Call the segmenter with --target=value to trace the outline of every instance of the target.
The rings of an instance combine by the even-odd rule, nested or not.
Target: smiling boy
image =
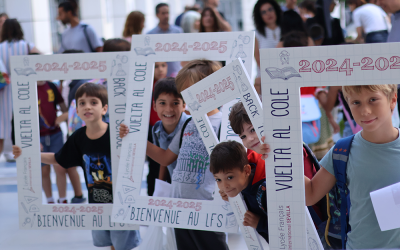
[[[78,129],[71,135],[61,149],[56,153],[41,153],[41,162],[48,164],[58,164],[65,168],[78,166],[82,166],[88,191],[88,197],[89,203],[113,203],[111,162],[111,153],[109,124],[103,121],[102,118],[106,113],[108,108],[108,99],[107,90],[104,86],[92,83],[85,83],[76,90],[75,98],[77,101],[77,115],[85,122],[86,126]],[[139,245],[140,241],[140,236],[139,231],[135,230],[130,231],[126,230],[117,231],[101,230],[92,230],[93,244],[98,247],[111,246],[111,249],[121,250],[126,249],[131,249]],[[13,152],[16,159],[21,155],[21,148],[17,146],[13,146]]]
[[[355,121],[364,129],[355,135],[351,146],[346,168],[347,186],[350,192],[350,199],[349,224],[352,230],[347,233],[346,249],[400,248],[400,228],[387,231],[381,231],[375,214],[369,192],[400,182],[400,141],[398,128],[393,127],[391,117],[397,101],[397,84],[387,84],[385,85],[344,86],[342,90]],[[321,169],[311,180],[305,176],[305,185],[306,205],[313,205],[324,196],[335,185],[336,181],[333,164],[334,153],[332,148],[321,161]]]

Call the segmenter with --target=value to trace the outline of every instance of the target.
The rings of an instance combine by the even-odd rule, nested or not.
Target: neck
[[[80,21],[78,17],[72,17],[70,21],[70,24],[72,28],[78,25]]]
[[[167,30],[169,27],[169,23],[163,24],[164,23],[159,23],[158,26],[163,30]]]
[[[273,24],[268,24],[266,25],[269,29],[274,30],[277,28],[277,24],[275,23],[271,23]]]
[[[399,133],[398,129],[394,128],[392,124],[391,119],[389,124],[383,128],[379,128],[379,131],[368,132],[363,130],[361,132],[361,136],[366,140],[372,143],[378,144],[382,144],[391,142],[395,140],[399,137]]]

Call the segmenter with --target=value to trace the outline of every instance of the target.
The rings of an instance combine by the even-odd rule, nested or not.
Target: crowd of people
[[[270,146],[259,141],[249,118],[241,102],[233,106],[229,118],[232,127],[250,153],[240,143],[228,142],[219,144],[209,156],[195,125],[185,107],[185,103],[180,93],[187,88],[221,68],[223,63],[200,59],[187,62],[159,62],[155,63],[153,99],[149,124],[147,151],[150,172],[147,177],[148,195],[153,195],[156,178],[172,183],[172,197],[189,199],[212,200],[216,181],[224,200],[242,193],[248,206],[243,224],[254,228],[268,241],[268,224],[264,160],[268,155]],[[42,154],[42,186],[48,203],[67,203],[66,192],[66,177],[70,178],[75,193],[70,203],[108,203],[112,203],[112,169],[104,169],[100,175],[95,170],[93,176],[85,176],[88,192],[87,199],[83,193],[77,166],[84,167],[94,154],[111,166],[111,157],[107,107],[108,101],[105,79],[64,79],[57,85],[50,80],[37,82],[41,148]],[[398,87],[393,85],[374,86],[361,87],[331,87],[321,88],[309,87],[301,89],[301,95],[310,95],[318,101],[321,114],[318,138],[303,148],[307,206],[315,205],[333,187],[336,181],[332,163],[333,133],[345,137],[356,134],[354,142],[359,153],[372,151],[370,143],[375,145],[389,143],[390,149],[397,150],[399,125],[397,101]],[[287,0],[282,6],[274,0],[258,0],[253,9],[253,18],[255,29],[255,46],[254,57],[257,64],[257,75],[253,85],[261,96],[260,49],[286,47],[338,45],[348,46],[352,44],[367,43],[400,42],[400,0],[348,0],[346,3],[352,12],[352,19],[358,35],[354,40],[347,39],[339,20],[330,15],[337,4],[336,0],[305,0],[298,4],[296,0]],[[61,36],[61,45],[57,53],[102,53],[114,51],[129,51],[133,35],[142,34],[145,24],[145,15],[139,11],[132,11],[127,17],[121,38],[103,40],[92,27],[79,19],[77,2],[71,0],[59,3],[57,20],[68,26]],[[0,153],[2,153],[4,140],[13,136],[13,123],[10,75],[10,57],[16,55],[32,55],[41,53],[34,44],[25,40],[23,31],[18,21],[2,13],[0,17],[0,71],[3,78],[0,77]],[[222,13],[218,11],[219,0],[204,0],[204,6],[187,6],[182,14],[177,17],[174,24],[169,21],[169,4],[161,3],[156,6],[155,13],[159,23],[146,34],[159,34],[213,32],[228,32],[233,29]],[[377,222],[368,218],[366,224],[360,216],[372,216],[359,211],[361,202],[355,205],[359,214],[350,219],[352,231],[348,236],[347,248],[399,247],[400,231],[380,232]],[[178,249],[228,249],[224,233],[183,229],[175,229],[175,237]],[[114,249],[132,249],[140,244],[141,238],[138,231],[97,231],[92,232],[94,246],[110,246]],[[368,103],[369,98],[375,98],[380,112],[391,119],[385,119],[377,130],[364,130],[361,136],[360,113],[349,100],[356,99]],[[187,161],[206,166],[204,181],[200,187],[180,181],[178,175],[185,174]],[[218,134],[222,116],[218,108],[207,113],[214,130]],[[50,165],[54,166],[59,197],[56,201],[53,197],[50,176]],[[342,248],[341,244],[332,239],[328,240],[321,235],[325,248]],[[63,121],[68,123],[68,138],[65,145],[60,125]],[[357,186],[348,186],[359,193],[372,188],[367,185]],[[128,127],[121,123],[120,138],[124,137],[129,131]],[[382,181],[386,186],[400,181],[395,178],[386,178]],[[361,182],[357,173],[352,172],[348,177],[356,183]],[[377,159],[369,159],[357,164],[371,165]],[[99,191],[107,193],[100,201],[94,193]],[[21,149],[15,146],[12,151],[17,158],[21,153]],[[339,120],[331,111],[339,107]],[[400,171],[389,169],[390,176],[395,176]],[[314,157],[312,151],[323,166],[317,174],[319,163]],[[102,180],[101,188],[95,184],[101,176]],[[390,160],[395,156],[382,153]],[[378,150],[389,150],[386,145]]]

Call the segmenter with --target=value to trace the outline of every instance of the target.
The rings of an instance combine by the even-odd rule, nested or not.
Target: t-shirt
[[[356,27],[362,27],[365,33],[367,34],[371,32],[379,31],[388,30],[388,25],[386,21],[387,16],[385,12],[377,5],[368,3],[361,6],[357,8],[353,11],[353,22]]]
[[[89,203],[112,203],[113,199],[112,192],[112,178],[111,159],[110,136],[109,125],[107,130],[100,138],[93,140],[89,139],[86,134],[86,126],[75,131],[69,138],[60,151],[55,154],[55,159],[62,167],[67,168],[78,166],[82,166],[88,191],[88,195]]]
[[[67,50],[81,50],[85,52],[92,52],[90,48],[89,41],[94,51],[98,47],[102,47],[103,43],[100,37],[98,37],[91,25],[88,25],[81,22],[77,26],[68,28],[62,33],[61,38],[61,46],[59,50],[59,54]],[[85,35],[84,29],[84,25],[87,25],[86,30],[87,38]]]
[[[375,214],[370,196],[370,192],[377,190],[396,183],[400,182],[400,138],[388,143],[382,144],[377,144],[369,142],[362,138],[361,131],[355,135],[351,148],[349,158],[347,165],[347,183],[350,193],[351,209],[350,207],[349,222],[352,230],[348,234],[347,249],[400,248],[400,229],[381,231]],[[332,148],[320,163],[328,172],[334,175],[332,156]]]
[[[166,30],[161,29],[158,25],[153,29],[151,30],[146,34],[166,34],[183,33],[183,32],[182,28],[174,25],[169,25],[169,28]],[[180,62],[167,62],[168,66],[167,76],[175,77],[181,68],[181,66]]]
[[[173,172],[171,180],[173,198],[193,199],[204,200],[212,200],[215,189],[215,179],[213,175],[210,171],[210,160],[209,155],[193,120],[187,124],[187,125],[184,131],[181,148],[179,146],[180,136],[181,132],[177,133],[169,146],[169,149],[178,156],[176,167]],[[222,118],[222,112],[217,113],[208,117],[216,134],[218,134]]]
[[[53,83],[50,83],[47,82],[43,85],[37,85],[38,101],[39,116],[40,132],[40,136],[52,135],[61,131],[59,126],[56,126],[55,123],[57,116],[57,111],[54,104],[55,100],[59,104],[65,102],[58,90],[54,93],[53,89],[48,85]]]
[[[191,116],[188,115],[184,112],[182,112],[180,119],[177,125],[172,133],[168,134],[164,129],[161,121],[156,122],[154,126],[153,127],[152,132],[153,144],[165,150],[168,149],[169,146],[172,141],[172,140],[178,133],[178,131],[180,136],[181,129],[186,120]],[[174,175],[173,174],[173,170],[175,169],[177,161],[174,161],[174,162],[167,166],[170,176]]]
[[[387,42],[400,42],[400,10],[392,15],[392,28],[390,33],[389,34]]]

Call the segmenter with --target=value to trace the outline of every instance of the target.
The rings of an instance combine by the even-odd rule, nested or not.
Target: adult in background
[[[159,22],[157,26],[146,34],[166,34],[179,33],[183,33],[183,29],[179,27],[174,25],[169,24],[169,5],[165,3],[159,3],[156,7],[155,9],[156,15],[159,20]],[[178,62],[168,62],[168,69],[167,76],[170,76],[175,77],[181,68],[180,63]]]
[[[223,13],[219,12],[218,10],[219,0],[204,0],[204,7],[207,8],[207,7],[211,9],[214,13],[220,29],[220,30],[225,31],[231,31],[232,29],[230,24],[226,21],[224,16]]]
[[[10,67],[10,57],[16,55],[27,55],[31,53],[39,53],[33,43],[29,43],[24,40],[24,35],[21,27],[19,23],[16,19],[5,19],[1,32],[0,49],[0,61],[4,62],[5,71],[10,77],[12,73]],[[8,139],[11,135],[11,131],[12,109],[12,105],[11,82],[9,85],[4,87],[5,88],[0,89],[0,153],[2,152],[3,148],[4,139]],[[6,156],[7,160],[11,160],[13,157],[7,154]]]
[[[137,34],[142,34],[142,31],[144,27],[145,20],[145,16],[142,12],[138,11],[132,11],[127,17],[123,33],[123,37],[126,41],[131,42],[132,36],[132,35]]]
[[[81,22],[77,14],[78,10],[78,7],[75,1],[70,0],[65,2],[60,3],[58,7],[58,15],[57,20],[59,20],[65,25],[70,24],[70,26],[62,33],[61,38],[61,46],[58,52],[61,53],[67,50],[81,50],[85,52],[101,52],[103,44],[102,40],[97,35],[94,30],[92,26]]]
[[[199,32],[200,27],[200,23],[201,15],[199,12],[190,10],[191,11],[187,11],[183,16],[181,22],[181,28],[182,28],[184,33],[195,33]]]
[[[289,10],[293,10],[299,13],[299,8],[297,6],[297,0],[286,0],[284,5],[281,6],[282,12],[284,12]]]
[[[392,27],[391,31],[388,36],[387,42],[400,42],[400,0],[378,0],[378,5],[380,5],[386,13],[392,13]]]
[[[388,37],[388,17],[386,13],[378,6],[370,3],[366,3],[365,0],[348,0],[347,3],[351,11],[352,11],[353,21],[356,27],[357,33],[358,35],[356,39],[356,42],[360,43],[364,42],[364,34],[365,36],[365,43],[375,43],[386,42]]]
[[[200,24],[200,28],[199,32],[215,32],[226,31],[230,31],[230,29],[226,29],[226,26],[221,27],[219,22],[217,21],[217,17],[215,11],[213,11],[213,9],[209,7],[205,7],[207,8],[204,8],[201,14]]]
[[[305,23],[307,19],[312,18],[315,16],[315,11],[316,13],[315,6],[315,1],[309,0],[305,0],[299,4],[299,13]]]
[[[280,26],[282,13],[279,4],[274,0],[258,0],[254,7],[253,12],[253,16],[254,26],[256,27],[255,36],[255,47],[254,56],[257,63],[257,75],[255,81],[255,87],[258,93],[261,94],[260,62],[260,58],[259,49],[271,48],[275,48],[278,44],[280,40],[281,36],[281,31]]]
[[[0,16],[0,35],[1,33],[2,27],[6,19],[8,19],[8,15],[5,13],[1,13]]]

